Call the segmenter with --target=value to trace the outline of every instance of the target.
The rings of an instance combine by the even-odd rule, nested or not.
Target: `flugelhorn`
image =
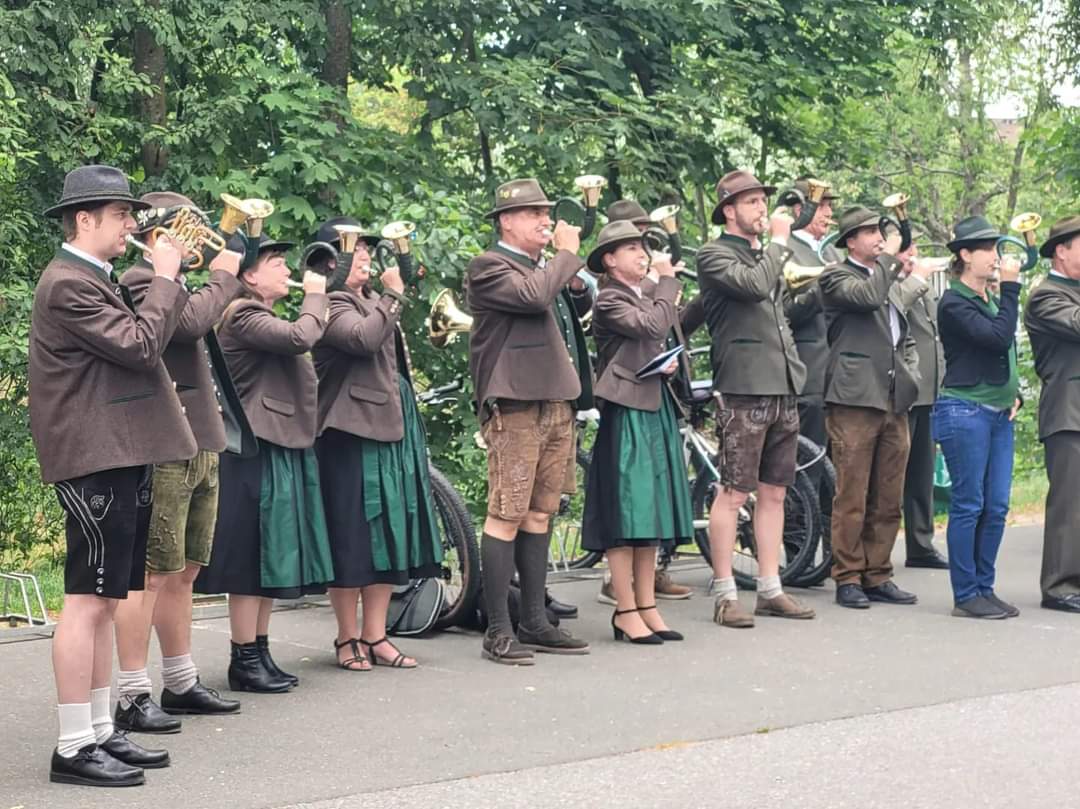
[[[1006,254],[1006,250],[1010,245],[1015,246],[1024,251],[1024,258],[1021,264],[1021,272],[1031,271],[1037,264],[1039,259],[1038,249],[1036,245],[1036,231],[1042,221],[1042,216],[1034,212],[1026,212],[1013,217],[1009,224],[1010,230],[1014,230],[1023,234],[1023,240],[1007,235],[999,238],[995,247],[999,257],[1004,258]]]
[[[165,235],[183,248],[185,255],[180,265],[186,270],[199,270],[208,265],[218,253],[225,250],[225,238],[213,228],[204,214],[196,208],[183,205],[165,209],[157,208],[144,213],[148,216],[158,218],[149,220],[163,223],[151,231],[156,239]],[[150,247],[130,236],[126,238],[127,243],[135,245],[141,250],[149,253]],[[149,225],[149,221],[144,218],[143,223]]]
[[[451,289],[445,288],[439,292],[433,302],[427,322],[429,339],[432,345],[437,348],[444,348],[454,341],[459,333],[463,333],[471,331],[473,324],[473,318],[460,309]]]
[[[589,237],[595,227],[597,206],[602,192],[607,183],[607,179],[601,175],[582,175],[575,178],[574,184],[582,194],[582,203],[572,197],[562,197],[557,200],[552,209],[552,217],[556,222],[561,218],[559,214],[560,207],[567,205],[575,208],[583,213],[583,222],[580,232],[580,238],[584,240]]]
[[[894,212],[896,220],[887,219],[888,224],[895,226],[900,234],[901,240],[899,251],[904,252],[910,247],[912,239],[912,232],[907,210],[907,204],[910,200],[910,195],[902,192],[896,192],[886,197],[881,203],[884,208],[890,209]],[[883,235],[886,235],[883,228]]]

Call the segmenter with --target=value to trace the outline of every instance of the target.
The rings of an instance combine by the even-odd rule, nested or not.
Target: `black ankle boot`
[[[229,688],[234,691],[245,691],[259,693],[279,693],[288,691],[292,687],[289,681],[278,677],[266,668],[256,642],[241,644],[231,643],[232,656],[228,672]]]
[[[278,678],[288,680],[294,688],[299,684],[299,678],[293,674],[283,671],[276,663],[270,654],[268,636],[266,635],[256,635],[256,644],[260,651],[265,667]]]

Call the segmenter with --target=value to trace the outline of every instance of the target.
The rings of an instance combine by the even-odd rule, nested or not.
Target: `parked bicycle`
[[[441,575],[445,586],[445,601],[443,609],[434,625],[434,629],[444,629],[470,622],[475,614],[480,586],[480,558],[473,520],[463,499],[447,478],[429,460],[429,474],[444,553]],[[453,400],[463,384],[460,378],[445,385],[429,389],[416,395],[420,406],[433,407]]]

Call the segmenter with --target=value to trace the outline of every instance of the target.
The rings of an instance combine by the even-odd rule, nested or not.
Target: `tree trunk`
[[[708,241],[709,233],[709,212],[707,209],[707,204],[705,190],[701,182],[694,182],[694,189],[698,219],[698,223],[701,229],[701,243],[703,244]]]
[[[495,186],[493,164],[489,138],[482,124],[478,124],[479,138],[485,185],[490,191],[494,191]]]
[[[351,62],[351,47],[352,41],[351,18],[344,0],[326,0],[323,7],[327,34],[326,41],[326,53],[320,72],[320,78],[328,84],[346,90]]]
[[[158,42],[154,33],[145,23],[140,22],[135,25],[133,67],[136,72],[146,75],[151,87],[151,93],[138,97],[138,118],[144,126],[144,141],[141,147],[141,161],[146,177],[162,175],[168,167],[169,155],[168,148],[157,139],[156,128],[165,126],[167,117],[167,101],[165,87],[166,55],[164,46]],[[161,0],[146,0],[147,14],[160,13]]]

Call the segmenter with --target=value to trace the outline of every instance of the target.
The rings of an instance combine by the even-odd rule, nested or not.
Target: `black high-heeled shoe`
[[[615,622],[617,616],[639,611],[636,608],[635,609],[621,610],[616,609],[613,613],[611,623],[613,630],[614,640],[619,641],[624,640],[628,642],[636,644],[659,645],[664,642],[660,636],[651,632],[646,636],[633,637],[617,626]]]
[[[654,630],[654,634],[661,638],[664,641],[680,641],[684,640],[684,636],[675,630],[667,629],[665,630]],[[639,612],[645,610],[657,610],[655,604],[650,606],[637,608]]]

